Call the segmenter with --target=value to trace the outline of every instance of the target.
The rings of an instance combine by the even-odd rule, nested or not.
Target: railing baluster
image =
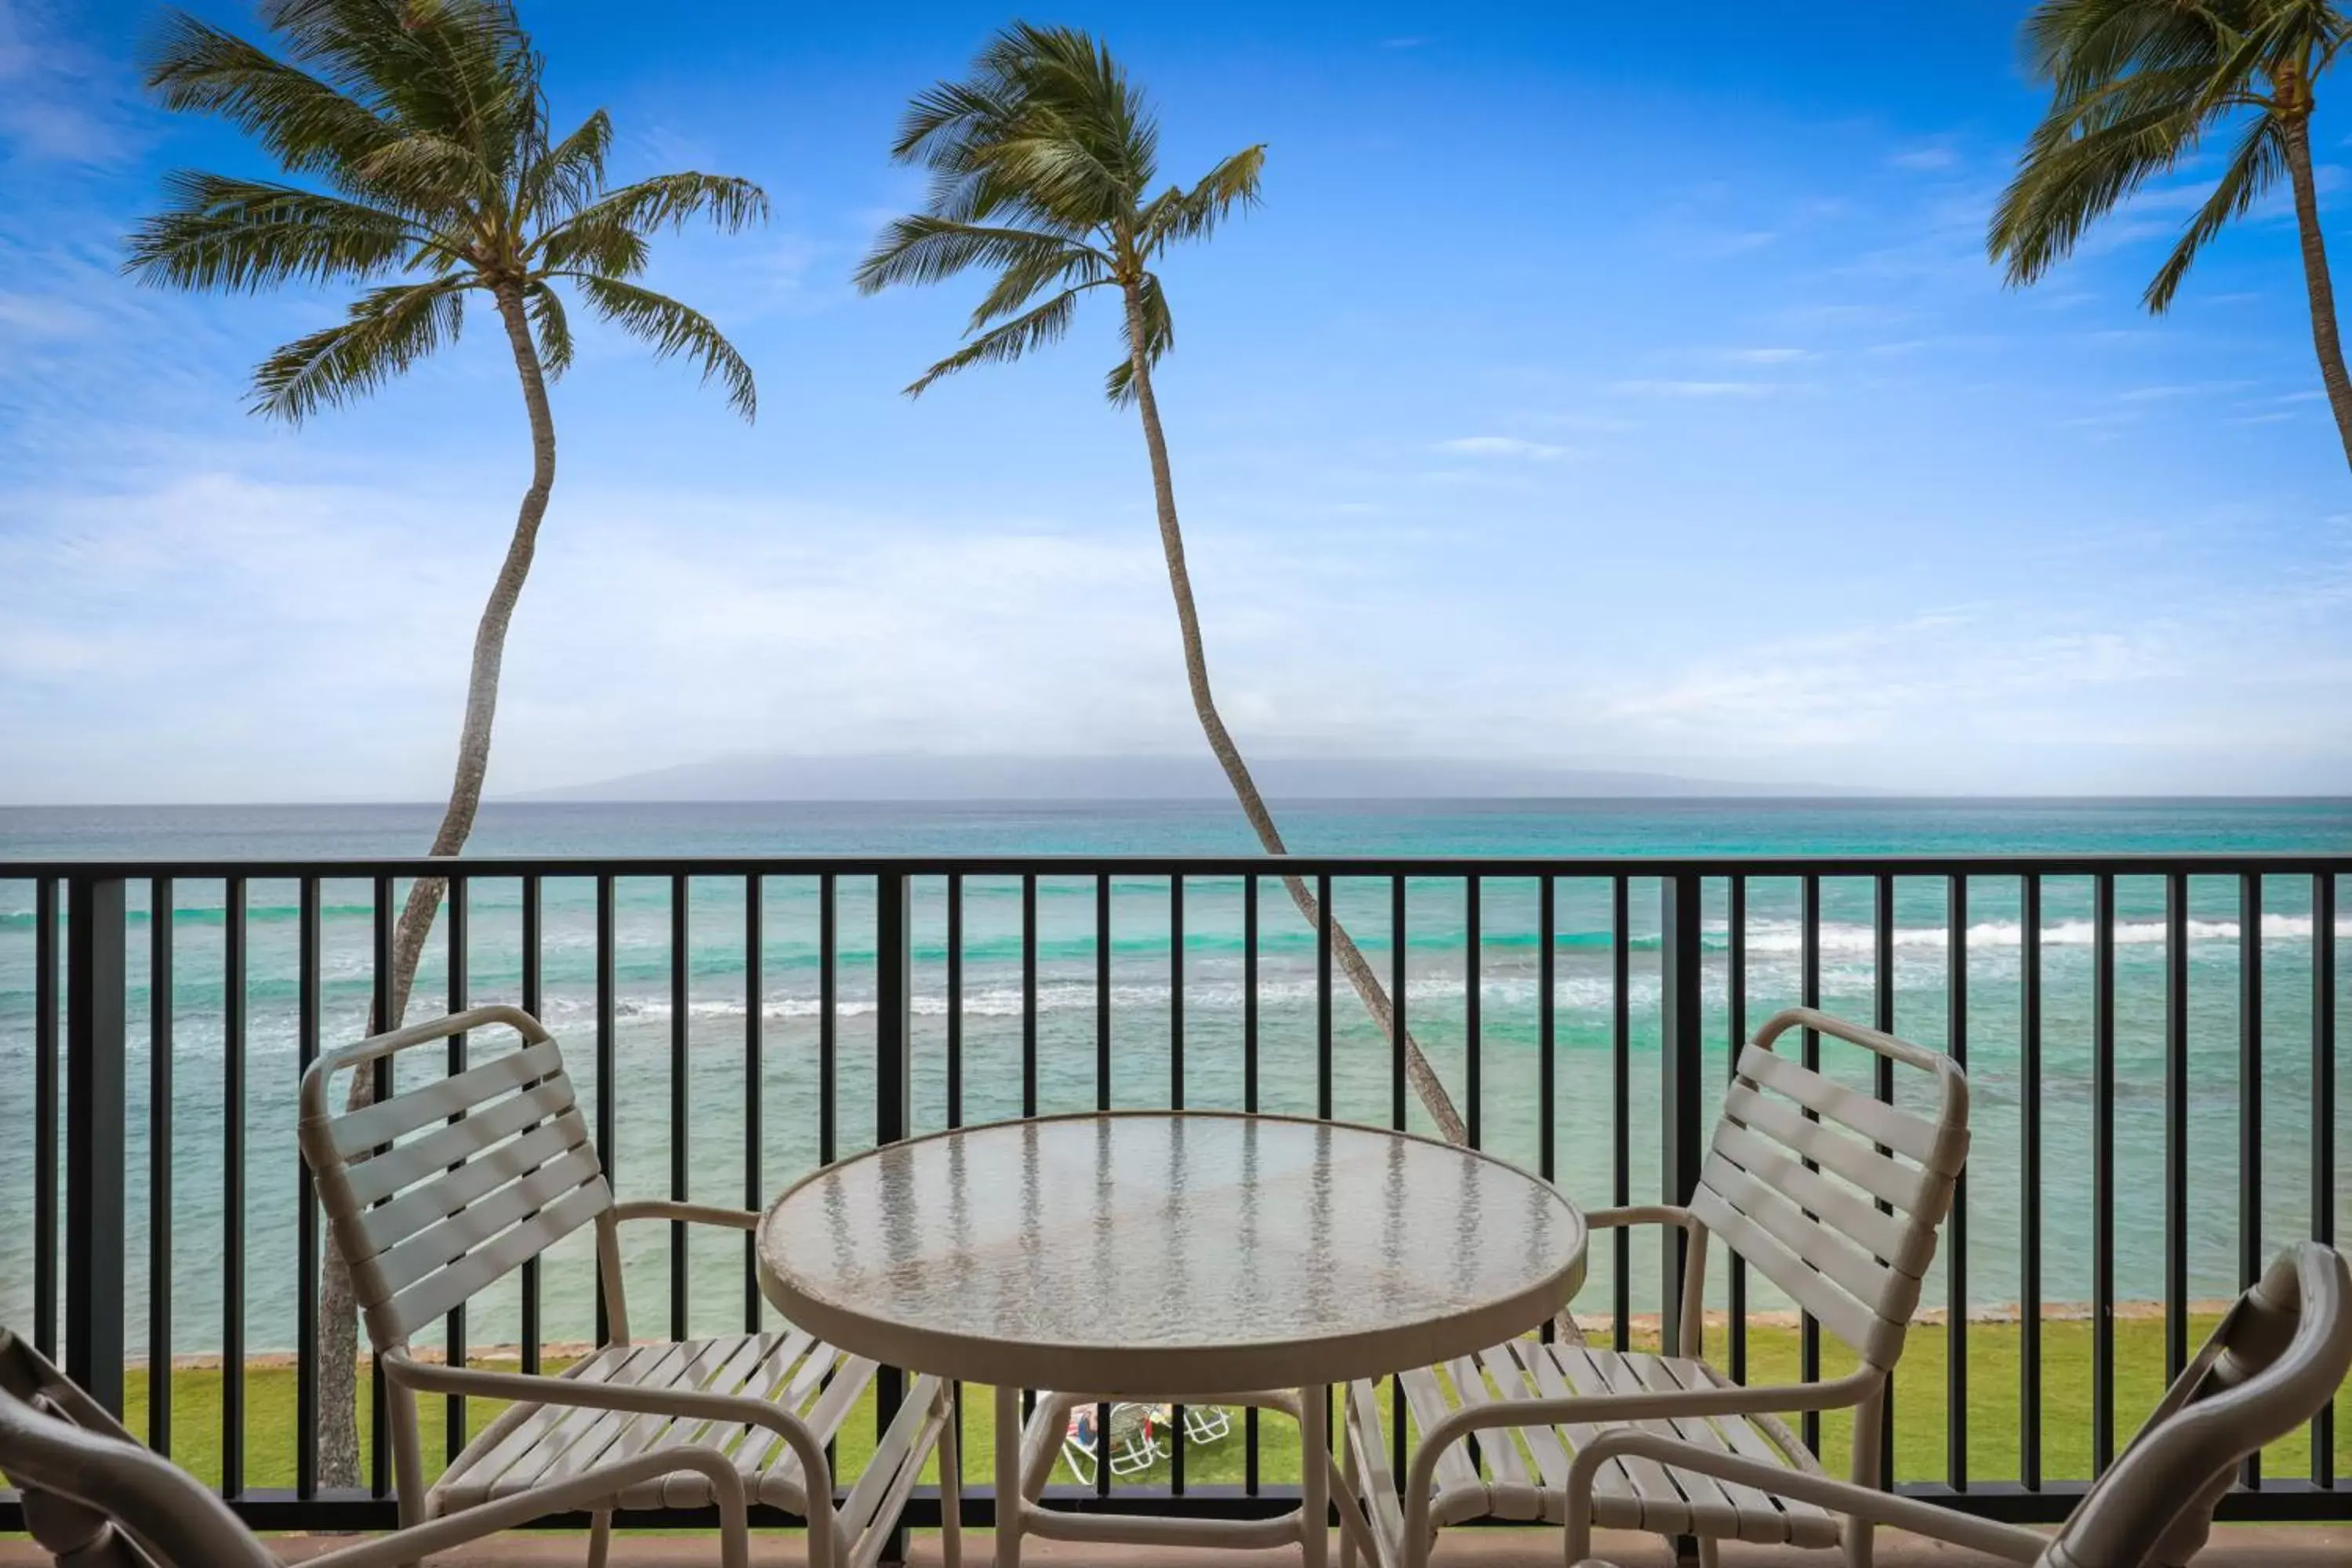
[[[595,1057],[597,1089],[595,1120],[598,1153],[609,1182],[617,1182],[616,888],[611,874],[599,875],[596,881],[594,958]],[[595,1329],[599,1345],[612,1342],[612,1327],[604,1290],[595,1289]]]
[[[1474,874],[1465,879],[1465,1134],[1470,1148],[1483,1147],[1481,1111],[1483,1100],[1481,1051],[1482,1007],[1481,879]]]
[[[819,1002],[819,1164],[829,1165],[837,1158],[837,886],[835,875],[827,871],[819,879],[820,997]]]
[[[41,1355],[54,1359],[58,1352],[58,1240],[59,1183],[58,917],[55,879],[44,875],[36,881],[35,1128],[34,1131],[35,1343]]]
[[[536,875],[525,875],[520,889],[521,1005],[526,1014],[543,1019],[541,943],[543,902],[541,879]],[[521,1370],[528,1374],[538,1374],[541,1365],[541,1279],[539,1259],[533,1257],[523,1264],[520,1281]]]
[[[1821,878],[1810,872],[1800,879],[1801,1003],[1809,1009],[1820,1006],[1820,971]],[[1809,1384],[1820,1379],[1820,1325],[1811,1313],[1800,1314],[1800,1380]],[[1801,1439],[1808,1449],[1817,1456],[1821,1451],[1821,1419],[1818,1411],[1804,1411],[1800,1422]],[[1820,1039],[1817,1030],[1801,1030],[1801,1062],[1810,1070],[1820,1070]],[[1818,1120],[1814,1112],[1805,1111],[1807,1120]],[[1803,1162],[1808,1169],[1815,1168],[1812,1161]]]
[[[75,875],[68,882],[66,1176],[66,1373],[100,1405],[119,1416],[123,1409],[125,1289],[126,982],[126,879],[111,871]]]
[[[1038,1010],[1038,892],[1035,874],[1026,874],[1021,880],[1022,1050],[1022,1116],[1034,1119],[1039,1112]]]
[[[1968,1186],[1965,1170],[1955,1178],[1946,1242],[1948,1301],[1947,1483],[1955,1492],[1965,1492],[1969,1484],[1967,1426],[1968,1364]],[[1947,1049],[1954,1063],[1965,1071],[1968,1060],[1968,951],[1969,889],[1966,875],[1954,873],[1948,880]]]
[[[1253,1115],[1259,1110],[1259,879],[1254,875],[1242,879],[1244,982],[1243,990],[1244,1110]],[[1255,1498],[1261,1491],[1259,1413],[1255,1405],[1244,1408],[1244,1494]]]
[[[469,881],[465,877],[452,877],[446,886],[446,1008],[451,1015],[463,1011],[468,1005]],[[445,1395],[445,1436],[446,1463],[454,1464],[467,1439],[467,1398],[461,1394]],[[467,1315],[462,1301],[446,1316],[445,1352],[447,1365],[463,1366],[467,1360]],[[448,1037],[446,1049],[446,1071],[452,1078],[467,1069],[468,1055],[467,1035],[461,1031]],[[463,1111],[452,1116],[452,1121],[461,1119]]]
[[[1408,959],[1407,889],[1403,876],[1391,878],[1391,1127],[1402,1129],[1408,1121],[1406,1058],[1409,1039],[1407,1016]]]
[[[2336,876],[2324,870],[2314,875],[2312,895],[2312,1013],[2311,1235],[2321,1244],[2333,1247],[2336,1242],[2335,1140],[2337,1134],[2336,1037]],[[2312,1424],[2310,1476],[2315,1486],[2331,1489],[2335,1484],[2335,1413],[2332,1402],[2322,1405]]]
[[[963,963],[964,878],[956,872],[948,879],[946,981],[947,992],[947,1100],[946,1124],[950,1130],[963,1125]]]
[[[1897,991],[1895,956],[1896,930],[1895,879],[1884,873],[1874,879],[1874,998],[1875,1027],[1890,1035],[1896,1031]],[[1895,1389],[1890,1377],[1880,1406],[1879,1483],[1883,1489],[1893,1487]],[[1891,1059],[1873,1053],[1874,1095],[1884,1103],[1893,1101],[1895,1066]],[[1882,1212],[1892,1213],[1892,1205],[1883,1200],[1876,1205]]]
[[[1316,938],[1317,1075],[1317,1116],[1327,1121],[1332,1118],[1334,1110],[1331,927],[1334,923],[1332,879],[1327,874],[1318,876]]]
[[[2115,889],[2112,873],[2094,876],[2093,1098],[2092,1154],[2093,1173],[2093,1391],[2092,1437],[2094,1475],[2102,1474],[2114,1458],[2115,1367],[2114,1206],[2115,993]]]
[[[247,930],[247,888],[244,878],[231,877],[224,889],[223,1060],[223,1183],[221,1393],[221,1492],[233,1499],[245,1491],[246,1373],[245,1365],[246,1309]]]
[[[2247,872],[2240,878],[2239,964],[2239,1276],[2242,1293],[2259,1281],[2263,1268],[2262,1194],[2263,1191],[2263,884],[2260,873]],[[2247,1455],[2241,1471],[2242,1485],[2252,1489],[2263,1486],[2260,1450]]]
[[[315,1185],[309,1163],[298,1155],[296,1161],[298,1215],[297,1259],[297,1497],[312,1498],[317,1491],[320,1414],[318,1366],[320,1271],[323,1262],[320,1250]],[[303,876],[298,889],[298,951],[297,1083],[316,1060],[320,1051],[322,975],[321,888],[317,877]]]
[[[2042,1487],[2042,879],[2029,873],[2020,879],[2020,1076],[2021,1079],[2020,1250],[2020,1484],[2031,1492]]]
[[[1631,1203],[1630,1151],[1630,903],[1628,878],[1619,874],[1611,882],[1612,911],[1612,1204],[1622,1207]],[[1612,1343],[1620,1352],[1629,1348],[1631,1325],[1630,1227],[1612,1228]]]
[[[2164,1106],[2165,1131],[2164,1176],[2165,1374],[2168,1384],[2181,1373],[2189,1356],[2189,1187],[2188,1104],[2189,1090],[2189,882],[2186,874],[2175,872],[2167,878],[2166,917]]]
[[[764,1174],[764,881],[755,871],[746,877],[744,927],[745,1016],[744,1205],[747,1210],[763,1210],[769,1198]],[[762,1323],[762,1297],[758,1281],[757,1233],[746,1232],[743,1240],[745,1332],[757,1332]]]
[[[1740,1055],[1747,1041],[1747,878],[1736,872],[1728,878],[1727,958],[1727,1078],[1737,1078]],[[1728,1368],[1732,1383],[1745,1384],[1748,1373],[1747,1271],[1745,1260],[1725,1247],[1728,1261],[1727,1291]]]
[[[173,1366],[173,1212],[174,959],[173,879],[166,875],[152,879],[150,897],[149,1020],[150,1046],[148,1446],[167,1458],[172,1448]],[[308,1170],[298,1159],[298,1231],[301,1251],[298,1268],[298,1495],[308,1496],[299,1465],[307,1459],[315,1470],[315,1208],[310,1200]],[[298,1023],[298,1057],[304,1067],[316,1051],[315,1013],[309,1005],[315,990],[315,952],[309,952],[302,971],[303,1016]],[[315,910],[315,895],[305,898],[305,912]]]
[[[1111,1001],[1112,976],[1111,888],[1108,876],[1097,875],[1095,889],[1096,1031],[1095,1085],[1096,1108],[1100,1111],[1111,1110],[1113,1088]]]
[[[683,874],[673,874],[670,891],[670,1065],[669,1082],[670,1139],[670,1197],[677,1203],[688,1202],[690,1175],[689,1147],[691,1118],[690,1064],[689,879]],[[671,1339],[680,1341],[688,1339],[690,1310],[688,1231],[684,1222],[670,1222],[669,1313]]]
[[[1185,1109],[1185,934],[1184,879],[1181,874],[1170,879],[1170,1109],[1180,1110]],[[1176,1448],[1181,1470],[1181,1425],[1180,1418]]]
[[[1697,1190],[1705,1159],[1703,882],[1694,872],[1661,877],[1660,1048],[1661,1136],[1660,1202],[1686,1208]],[[1682,1297],[1689,1237],[1678,1226],[1657,1226],[1661,1246],[1660,1300],[1661,1354],[1682,1354]],[[1704,1335],[1704,1304],[1699,1323],[1693,1327]]]

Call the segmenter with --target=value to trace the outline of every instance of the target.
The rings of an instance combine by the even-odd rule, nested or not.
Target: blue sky
[[[1218,691],[1243,744],[1268,754],[1452,755],[1939,791],[2342,791],[2352,763],[2352,489],[2319,393],[2287,214],[2274,205],[2210,253],[2168,319],[2147,319],[2136,297],[2200,186],[2194,168],[2149,195],[2036,289],[2006,291],[1982,255],[1982,224],[2039,104],[2015,63],[2017,5],[1290,6],[1063,5],[1026,15],[1098,28],[1155,96],[1171,179],[1257,140],[1269,143],[1265,208],[1167,264],[1180,344],[1160,382]],[[661,240],[649,279],[711,313],[756,367],[761,415],[748,429],[687,371],[596,332],[555,393],[562,468],[509,652],[490,788],[526,790],[741,751],[1166,752],[1195,747],[1137,427],[1097,392],[1114,348],[1103,317],[1034,363],[956,377],[913,404],[897,390],[956,342],[975,286],[858,299],[846,279],[878,224],[920,196],[886,146],[907,96],[960,68],[1008,11],[996,6],[615,5],[527,0],[561,121],[605,105],[619,122],[616,177],[689,166],[755,177],[775,203],[764,231]],[[121,239],[173,165],[268,173],[231,132],[142,104],[131,62],[150,6],[0,2],[0,801],[430,798],[445,790],[472,628],[529,467],[512,370],[484,313],[451,353],[373,400],[289,432],[241,411],[251,363],[340,312],[339,294],[212,300],[139,289],[116,276]],[[2322,111],[2330,241],[2352,257],[2349,119]]]

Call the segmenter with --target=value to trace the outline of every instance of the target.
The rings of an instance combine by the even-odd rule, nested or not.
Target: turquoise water
[[[2352,848],[2352,803],[1656,802],[1294,805],[1281,813],[1295,850],[1370,855],[2000,853]],[[503,854],[1237,853],[1253,847],[1228,805],[1098,806],[505,805],[486,809],[473,849]],[[173,1345],[186,1353],[221,1342],[222,907],[216,881],[174,889]],[[248,890],[247,1342],[280,1348],[293,1341],[295,888],[258,881]],[[1968,1058],[1976,1101],[1967,1235],[1970,1304],[2014,1300],[2019,1261],[2019,921],[2014,878],[1974,881],[1967,917]],[[412,853],[431,832],[426,807],[0,810],[0,858],[292,858]],[[2239,907],[2234,878],[2196,881],[2189,924],[2191,1293],[2220,1297],[2237,1288]],[[2158,878],[2117,882],[2117,1289],[2150,1300],[2162,1293],[2164,888]],[[2050,879],[2043,891],[2045,1298],[2089,1297],[2090,889],[2084,879]],[[1613,1200],[1614,938],[1608,885],[1571,880],[1558,887],[1556,1169],[1566,1190],[1593,1206]],[[745,915],[740,881],[697,879],[688,889],[689,1192],[700,1202],[744,1202]],[[2263,1243],[2272,1247],[2310,1226],[2311,902],[2308,879],[2269,879],[2262,924]],[[660,878],[624,880],[618,889],[615,1185],[625,1194],[667,1194],[670,1179],[670,882]],[[820,938],[814,879],[767,879],[760,1026],[767,1131],[751,1192],[769,1194],[815,1161]],[[1533,1166],[1538,1155],[1536,884],[1498,877],[1483,888],[1478,968],[1482,1131],[1486,1146]],[[1018,1114],[1023,1029],[1018,882],[975,877],[966,885],[963,1000],[966,1119]],[[1036,1040],[1041,1110],[1096,1104],[1095,890],[1090,878],[1040,879]],[[1111,1098],[1122,1106],[1171,1099],[1170,891],[1164,879],[1118,879],[1113,889]],[[1182,989],[1186,1104],[1241,1104],[1241,885],[1204,877],[1186,886]],[[1262,1106],[1311,1113],[1315,1101],[1314,940],[1276,882],[1261,889]],[[0,873],[0,1213],[31,1213],[33,889]],[[1464,887],[1434,878],[1410,883],[1406,945],[1410,1022],[1458,1100],[1465,1091]],[[1637,877],[1628,904],[1629,1195],[1657,1193],[1657,884]],[[872,1139],[872,884],[845,877],[837,889],[839,1148]],[[544,889],[544,1010],[593,1098],[593,889],[589,881],[552,879]],[[1947,885],[1923,878],[1897,885],[1894,977],[1897,1032],[1928,1046],[1947,1043]],[[134,885],[131,989],[131,1342],[145,1342],[149,1041],[145,888]],[[927,878],[917,887],[916,1120],[945,1122],[945,884]],[[1875,1005],[1872,891],[1866,881],[1823,884],[1820,980],[1826,1007],[1867,1020]],[[370,886],[359,880],[324,888],[324,1039],[362,1033],[369,991]],[[1750,1026],[1800,994],[1796,884],[1759,879],[1748,893],[1746,989]],[[472,1000],[520,1000],[520,885],[491,877],[473,886],[467,963]],[[1340,981],[1334,1003],[1336,1110],[1369,1121],[1388,1119],[1390,1050]],[[690,1255],[691,1327],[721,1329],[743,1310],[740,1241],[711,1236]],[[1707,887],[1706,997],[1711,1069],[1723,1071],[1729,1022],[1726,892]],[[577,1237],[549,1266],[545,1323],[552,1340],[590,1333],[588,1255]],[[1340,884],[1338,913],[1385,978],[1392,953],[1387,883]],[[0,1232],[0,1323],[30,1318],[32,1237],[24,1225]],[[649,1311],[667,1296],[667,1236],[649,1226],[629,1247],[630,1293]],[[509,1282],[474,1310],[476,1344],[513,1337],[517,1298]],[[435,942],[410,1016],[446,997],[446,952]],[[1580,1307],[1606,1310],[1616,1260],[1601,1248]],[[1655,1249],[1634,1247],[1630,1281],[1638,1308],[1649,1306]],[[1826,1066],[1866,1085],[1860,1054],[1829,1043]],[[2352,1037],[2352,999],[2338,984],[2338,1042]],[[2338,1156],[2338,1204],[2352,1204],[2352,1160]]]

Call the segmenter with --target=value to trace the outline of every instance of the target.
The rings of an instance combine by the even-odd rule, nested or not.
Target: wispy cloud
[[[1755,347],[1729,350],[1725,357],[1735,362],[1754,364],[1773,364],[1793,363],[1814,357],[1812,351],[1793,347]]]
[[[1917,172],[1937,172],[1952,168],[1959,163],[1958,154],[1948,143],[1933,142],[1902,149],[1889,155],[1887,162],[1895,168]]]
[[[74,41],[47,6],[23,0],[0,0],[0,148],[18,160],[100,164],[120,158],[135,145],[127,125],[132,87],[115,63]]]
[[[1473,457],[1549,461],[1570,456],[1572,449],[1568,447],[1506,436],[1483,435],[1454,438],[1437,443],[1434,449],[1448,453]]]
[[[1707,399],[1763,398],[1802,389],[1804,384],[1745,380],[1635,379],[1617,382],[1614,390],[1628,395],[1678,398]]]

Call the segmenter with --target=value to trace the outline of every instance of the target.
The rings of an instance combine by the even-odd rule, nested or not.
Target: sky
[[[1939,793],[2342,793],[2352,779],[2352,485],[2318,385],[2289,211],[2273,200],[2210,250],[2163,320],[2137,300],[2213,165],[2161,181],[2034,289],[2008,289],[1983,253],[1984,223],[2041,104],[2015,48],[2022,5],[1294,5],[1129,3],[1021,13],[1098,30],[1152,96],[1170,181],[1265,142],[1265,205],[1165,262],[1179,341],[1158,382],[1217,695],[1240,743],[1259,754],[1476,759]],[[978,282],[860,298],[848,279],[880,224],[919,203],[923,180],[887,155],[907,98],[963,66],[1011,12],[995,5],[645,5],[522,0],[565,128],[601,105],[616,120],[615,179],[688,167],[757,179],[773,204],[764,229],[661,237],[646,279],[710,314],[756,370],[760,415],[748,427],[688,369],[595,329],[553,394],[560,472],[507,656],[488,789],[495,796],[740,752],[1189,753],[1197,747],[1136,417],[1102,401],[1114,323],[1099,310],[1032,362],[966,373],[910,401],[900,388],[958,343]],[[339,318],[346,289],[215,300],[142,289],[119,275],[122,240],[173,168],[272,173],[228,127],[166,115],[143,99],[135,65],[152,5],[0,0],[0,803],[434,798],[446,791],[473,630],[530,472],[525,416],[494,318],[380,395],[289,430],[244,412],[250,367],[277,344]],[[2352,126],[2324,89],[2315,137],[2330,242],[2352,256]],[[198,15],[251,31],[249,6],[203,0]]]

